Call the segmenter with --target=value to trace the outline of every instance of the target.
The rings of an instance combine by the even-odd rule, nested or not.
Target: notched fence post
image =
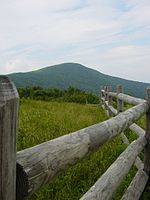
[[[109,95],[109,92],[112,92],[112,87],[110,86],[108,86],[108,105],[111,106],[112,106],[113,103],[111,102],[113,101],[112,96]]]
[[[19,97],[16,89],[13,83],[5,76],[0,76],[0,200],[16,200],[16,136],[18,120],[18,107]]]
[[[123,112],[123,101],[121,100],[117,97],[117,107],[118,113],[121,112]],[[122,85],[118,85],[117,88],[117,95],[119,95],[119,93],[123,93],[123,89]]]
[[[104,98],[106,102],[107,100],[107,86],[104,86]]]

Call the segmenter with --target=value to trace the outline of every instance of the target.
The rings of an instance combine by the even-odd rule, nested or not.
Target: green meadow
[[[78,130],[97,123],[104,121],[108,119],[104,111],[100,106],[84,105],[74,103],[39,101],[33,100],[29,100],[21,99],[20,102],[19,120],[18,141],[18,146],[17,144],[18,151],[41,143],[58,137]],[[81,198],[85,192],[89,190],[89,189],[126,148],[126,145],[123,144],[121,139],[119,136],[110,142],[105,145],[95,153],[69,169],[63,172],[51,182],[47,185],[42,188],[35,194],[28,199],[32,200],[76,200]],[[119,200],[131,181],[137,170],[134,166],[132,168],[117,191],[113,198],[115,200]],[[135,139],[135,135],[127,130],[126,133],[131,142]],[[143,118],[137,122],[144,127],[144,123],[145,119]],[[143,199],[147,199],[144,196]]]

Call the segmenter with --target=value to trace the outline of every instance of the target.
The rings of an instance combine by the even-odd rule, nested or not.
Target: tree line
[[[87,103],[91,104],[95,104],[99,103],[99,97],[91,93],[88,93],[79,89],[73,87],[69,87],[68,89],[48,88],[44,88],[37,86],[35,87],[31,87],[19,88],[18,90],[21,100],[22,98],[29,99],[38,100],[51,101],[55,101],[72,102],[84,104]]]

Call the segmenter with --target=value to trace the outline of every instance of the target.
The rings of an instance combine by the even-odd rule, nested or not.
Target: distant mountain
[[[133,81],[106,75],[95,70],[86,67],[80,64],[74,63],[63,63],[65,64],[61,64],[43,68],[39,70],[23,73],[19,73],[9,74],[8,76],[10,77],[17,87],[36,86],[56,88],[64,89],[69,87],[70,86],[94,93],[99,94],[101,86],[110,85],[115,89],[118,84],[124,85],[124,89],[125,93],[135,96],[143,98],[147,97],[146,96],[146,89],[149,84],[141,82]]]

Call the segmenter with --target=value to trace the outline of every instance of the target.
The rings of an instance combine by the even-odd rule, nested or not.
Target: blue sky
[[[5,0],[0,0],[1,5],[0,10],[0,73],[5,74],[15,72],[35,70],[43,67],[66,62],[77,62],[97,70],[104,73],[116,76],[139,81],[150,82],[150,0],[61,0]]]

